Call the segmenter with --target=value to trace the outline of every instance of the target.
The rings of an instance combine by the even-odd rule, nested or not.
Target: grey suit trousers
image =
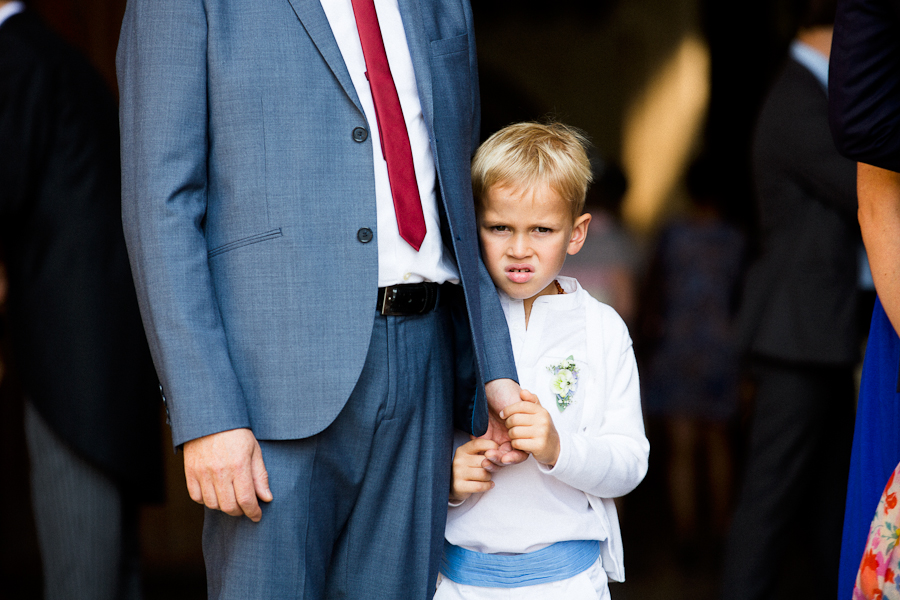
[[[453,373],[450,314],[444,307],[429,314],[411,317],[384,317],[377,314],[364,370],[346,406],[327,430],[304,440],[260,441],[274,501],[264,506],[260,523],[207,509],[203,539],[210,599],[306,599],[339,598],[377,600],[424,599],[433,596],[443,542],[451,460]]]
[[[140,555],[138,532],[138,505],[128,500],[114,481],[70,449],[48,425],[30,402],[25,403],[25,430],[30,462],[30,475],[33,507],[43,568],[45,600],[137,600],[141,598]]]

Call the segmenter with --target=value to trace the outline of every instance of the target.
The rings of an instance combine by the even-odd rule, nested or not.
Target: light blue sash
[[[440,572],[446,577],[459,584],[485,587],[514,588],[564,580],[583,572],[592,566],[600,556],[600,542],[595,540],[582,540],[558,542],[540,550],[523,554],[503,555],[475,552],[451,544],[445,540],[444,551]]]

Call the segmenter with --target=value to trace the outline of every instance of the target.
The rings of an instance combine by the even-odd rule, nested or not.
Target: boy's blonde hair
[[[584,134],[575,128],[556,122],[544,124],[533,122],[524,122],[507,126],[490,136],[477,150],[472,163],[472,182],[477,211],[481,212],[485,195],[494,186],[507,186],[519,189],[536,187],[546,184],[564,199],[570,202],[574,220],[583,213],[587,189],[593,179],[586,148],[589,142]]]

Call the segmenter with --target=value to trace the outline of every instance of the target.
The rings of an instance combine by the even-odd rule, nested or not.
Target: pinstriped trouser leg
[[[46,600],[137,600],[141,597],[137,532],[137,516],[135,507],[127,507],[117,486],[99,470],[74,453],[50,428],[31,403],[25,403],[25,429],[31,467],[31,490],[44,576],[44,596]]]

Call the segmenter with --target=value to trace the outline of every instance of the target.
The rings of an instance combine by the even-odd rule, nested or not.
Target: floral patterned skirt
[[[900,523],[900,508],[897,503],[900,480],[897,476],[900,458],[900,395],[897,391],[898,365],[900,361],[900,341],[878,300],[874,309],[865,360],[857,414],[845,515],[838,599],[853,599],[900,598],[900,591],[895,580],[900,580],[900,551],[897,547],[897,527]]]
[[[852,598],[856,600],[900,600],[900,547],[898,543],[898,524],[900,524],[900,506],[898,506],[898,495],[900,491],[900,464],[898,464],[888,481],[878,506],[871,525],[865,551],[860,565]]]

